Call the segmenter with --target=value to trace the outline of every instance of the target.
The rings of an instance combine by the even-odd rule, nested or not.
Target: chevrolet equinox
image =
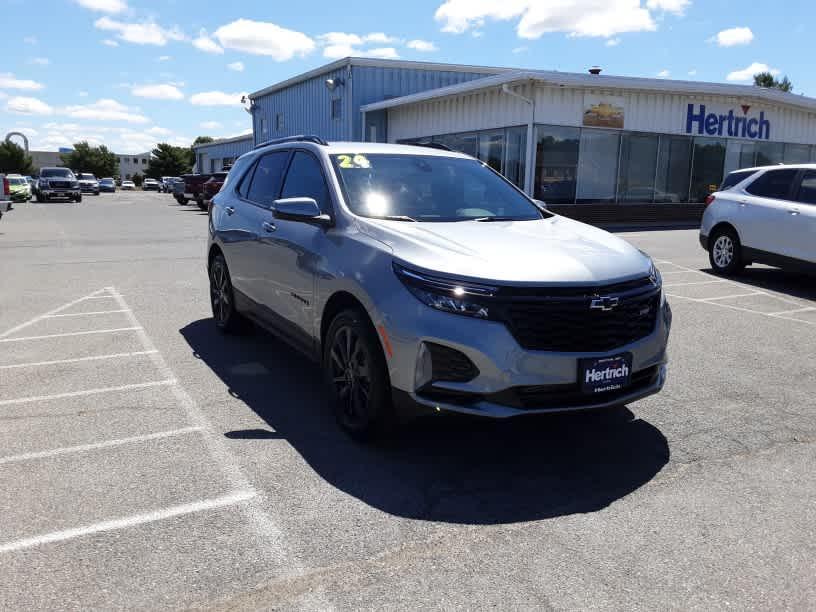
[[[485,164],[469,156],[440,148],[370,143],[329,143],[306,135],[264,143],[237,160],[210,208],[208,258],[211,302],[216,326],[229,333],[253,321],[319,361],[339,425],[357,439],[372,438],[408,414],[454,412],[498,418],[527,414],[610,408],[660,392],[666,380],[666,349],[672,319],[658,270],[646,254],[605,231],[551,213]]]

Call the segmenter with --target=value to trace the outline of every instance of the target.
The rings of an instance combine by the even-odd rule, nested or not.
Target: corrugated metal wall
[[[210,171],[210,160],[216,160],[216,166],[215,171],[221,170],[222,166],[221,160],[228,158],[236,159],[253,148],[253,139],[252,135],[248,135],[245,139],[199,146],[195,148],[196,155],[197,171],[206,173]]]
[[[707,105],[710,112],[726,108],[738,109],[746,102],[737,98],[720,96],[701,96],[689,97],[685,95],[626,92],[615,90],[587,90],[563,87],[536,86],[535,90],[536,110],[536,123],[555,125],[581,126],[584,109],[584,96],[623,98],[626,130],[673,134],[685,134],[688,105]],[[496,89],[489,89],[473,93],[394,108],[388,111],[388,140],[392,142],[405,139],[525,124],[529,121],[529,105]],[[782,106],[756,105],[751,108],[751,116],[756,116],[763,110],[772,123],[771,141],[791,143],[816,144],[816,115]],[[530,97],[530,85],[515,88],[518,93]]]

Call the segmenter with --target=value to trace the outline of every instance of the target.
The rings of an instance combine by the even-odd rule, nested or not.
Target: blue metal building
[[[217,172],[230,165],[239,157],[253,148],[253,134],[248,134],[237,137],[217,140],[211,143],[195,146],[195,171],[202,173]]]
[[[258,91],[250,95],[255,144],[276,138],[300,134],[315,134],[327,140],[366,141],[387,142],[387,116],[385,112],[366,114],[366,125],[363,131],[361,107],[372,103],[457,84],[504,72],[505,68],[486,67],[350,57],[339,60]]]

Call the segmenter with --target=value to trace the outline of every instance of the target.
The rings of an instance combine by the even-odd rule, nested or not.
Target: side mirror
[[[331,224],[331,216],[322,213],[317,203],[313,198],[299,197],[295,198],[287,198],[274,201],[273,206],[273,215],[278,219],[325,225]]]
[[[544,201],[535,199],[533,201],[539,208],[543,210],[547,210],[547,205]]]

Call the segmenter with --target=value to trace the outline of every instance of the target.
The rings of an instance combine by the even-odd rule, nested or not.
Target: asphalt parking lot
[[[121,193],[85,198],[82,204],[20,204],[0,222],[0,551],[0,609],[330,609],[499,608],[617,609],[812,608],[816,593],[816,285],[813,279],[759,266],[733,281],[713,277],[694,230],[643,231],[623,235],[658,260],[674,311],[669,384],[663,393],[606,415],[570,415],[497,423],[448,418],[415,423],[383,446],[359,447],[339,432],[327,410],[314,366],[266,334],[223,338],[211,325],[205,268],[206,215],[161,193]]]

